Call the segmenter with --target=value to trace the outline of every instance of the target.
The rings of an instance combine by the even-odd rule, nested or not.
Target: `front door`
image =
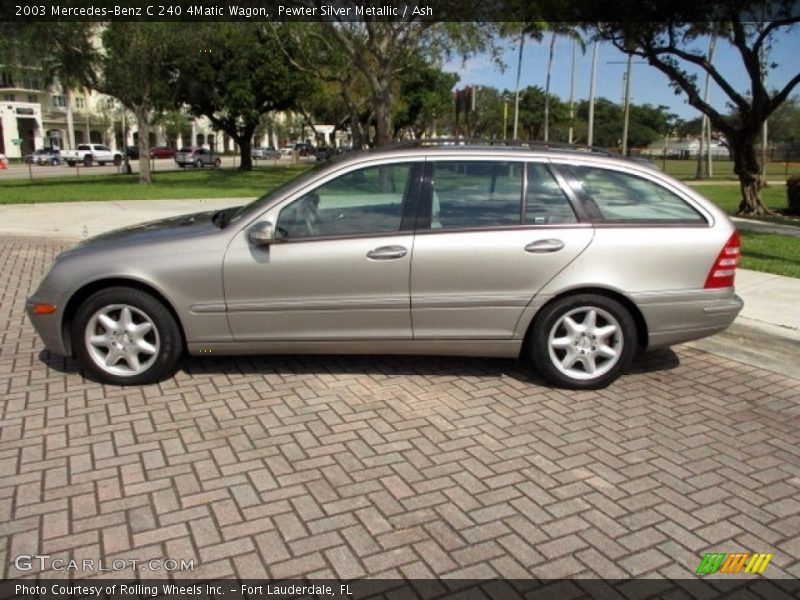
[[[396,163],[352,169],[268,211],[262,219],[274,223],[277,241],[268,246],[256,246],[249,242],[247,227],[233,241],[225,257],[224,274],[228,319],[236,341],[312,341],[390,339],[411,339],[409,279],[413,242],[413,218],[421,182],[422,163]]]

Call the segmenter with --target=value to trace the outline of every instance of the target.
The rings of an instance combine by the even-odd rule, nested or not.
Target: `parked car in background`
[[[279,150],[281,156],[285,156],[289,157],[293,156],[294,152],[294,147],[289,145],[285,146],[282,146]]]
[[[302,142],[294,144],[294,152],[298,154],[299,156],[304,157],[308,156],[313,155],[315,149],[314,146],[309,143]]]
[[[175,154],[175,149],[168,147],[161,146],[150,149],[150,157],[153,158],[163,159],[166,158],[174,158]]]
[[[109,147],[103,144],[79,144],[75,150],[67,150],[62,152],[62,157],[70,167],[75,166],[78,162],[88,167],[95,163],[102,166],[108,163],[112,163],[117,166],[122,163],[122,154],[118,151],[113,150]]]
[[[43,148],[37,150],[32,154],[25,156],[25,163],[41,165],[60,165],[62,162],[61,154],[59,149],[51,148]]]
[[[740,247],[739,236],[725,212],[691,188],[657,170],[608,153],[531,144],[526,147],[479,146],[420,146],[353,153],[323,163],[248,205],[158,221],[103,234],[61,254],[27,303],[27,313],[49,352],[77,357],[89,376],[114,385],[156,383],[173,372],[184,350],[196,355],[288,353],[452,354],[530,359],[546,382],[573,389],[605,387],[627,370],[638,350],[664,347],[711,335],[728,327],[744,305],[733,288]]]
[[[251,158],[256,159],[279,160],[281,156],[281,152],[277,150],[272,146],[264,147],[253,148],[251,151]]]
[[[314,154],[317,161],[324,161],[329,159],[336,154],[336,149],[331,147],[318,147]]]
[[[217,169],[221,164],[221,158],[214,152],[208,149],[193,147],[184,147],[174,154],[174,158],[176,163],[183,168],[190,166],[201,168],[205,166],[211,166]]]

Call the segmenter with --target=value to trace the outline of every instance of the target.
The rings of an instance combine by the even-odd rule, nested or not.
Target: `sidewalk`
[[[215,210],[247,203],[253,198],[227,198],[204,200],[170,200],[50,203],[27,205],[0,205],[0,235],[17,235],[79,240],[111,230],[141,222],[196,212]],[[739,269],[736,278],[737,293],[744,299],[745,305],[736,322],[742,326],[758,330],[765,334],[777,336],[800,343],[800,279]],[[739,229],[757,228],[759,232],[770,225],[759,222],[735,219]]]

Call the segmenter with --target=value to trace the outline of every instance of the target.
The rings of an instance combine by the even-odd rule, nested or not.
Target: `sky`
[[[468,59],[464,65],[459,57],[445,63],[444,70],[458,73],[461,78],[456,87],[461,88],[467,85],[484,85],[513,91],[515,87],[519,40],[503,44],[502,60],[507,64],[502,73],[486,54]],[[687,104],[684,94],[677,96],[669,85],[668,79],[659,71],[645,63],[633,65],[631,80],[631,102],[637,104],[667,105],[670,111],[687,120],[701,116],[696,109]],[[622,104],[627,56],[608,43],[600,43],[597,64],[596,95]],[[770,88],[782,88],[800,69],[800,28],[775,37],[771,58],[779,66],[769,73],[767,82]],[[520,88],[537,85],[544,90],[549,46],[549,35],[541,42],[525,40]],[[739,92],[749,90],[749,80],[738,52],[723,40],[718,40],[714,59],[714,63]],[[551,91],[565,101],[569,100],[572,45],[572,41],[557,37],[551,79]],[[592,49],[590,44],[583,55],[578,47],[576,53],[575,100],[588,99],[591,75]],[[710,90],[710,102],[719,110],[727,111],[724,92],[712,83]],[[707,53],[708,39],[696,42],[697,48]],[[792,95],[800,95],[799,85]],[[700,80],[702,89],[704,75]]]

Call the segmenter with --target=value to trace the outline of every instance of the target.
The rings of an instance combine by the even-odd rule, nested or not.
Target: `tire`
[[[215,159],[215,160],[213,165],[215,169],[220,167],[221,165],[221,159],[219,158]]]
[[[77,356],[89,378],[102,382],[118,385],[139,385],[159,382],[173,374],[183,349],[183,342],[180,328],[169,310],[158,300],[146,292],[132,288],[114,287],[99,291],[91,296],[80,306],[72,323],[72,342]]]
[[[196,168],[201,168],[203,167],[203,163],[201,159],[198,159],[195,164]]]
[[[119,166],[122,164],[122,157],[119,155],[117,155],[114,157],[113,164],[118,167]]]
[[[93,159],[91,155],[86,155],[83,159],[83,164],[85,167],[89,167],[93,165],[92,164]]]
[[[543,308],[537,316],[532,330],[529,348],[532,361],[546,381],[557,386],[570,389],[597,389],[605,387],[619,377],[630,365],[636,353],[637,337],[636,325],[628,309],[616,300],[598,294],[577,294],[558,299]]]

